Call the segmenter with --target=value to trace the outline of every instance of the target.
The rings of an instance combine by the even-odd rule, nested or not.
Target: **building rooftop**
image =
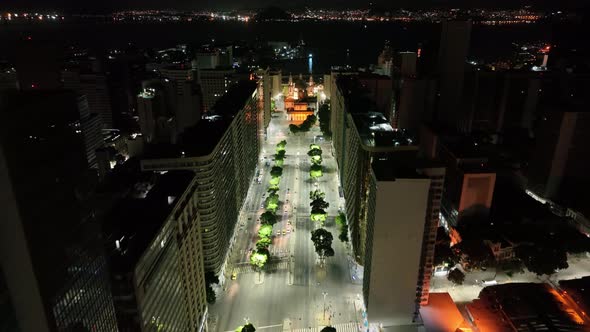
[[[507,284],[486,287],[480,292],[479,299],[467,305],[469,311],[480,330],[520,330],[573,331],[584,330],[583,321],[579,315],[557,291],[547,284],[533,283],[509,283]]]
[[[171,171],[164,174],[158,175],[154,185],[144,184],[146,189],[143,195],[132,195],[120,201],[113,209],[105,224],[105,230],[110,240],[119,242],[107,244],[113,249],[111,253],[113,270],[122,273],[133,271],[136,264],[163,225],[166,220],[194,177],[194,173],[190,171]]]
[[[227,93],[217,100],[211,111],[194,126],[186,129],[180,138],[179,143],[175,144],[149,144],[143,159],[178,158],[183,156],[190,157],[206,156],[211,153],[229,127],[236,114],[241,110],[257,88],[257,83],[254,81],[241,81],[230,87]]]
[[[590,277],[588,276],[582,278],[569,280],[563,280],[559,281],[559,284],[562,289],[566,291],[569,296],[578,304],[585,313],[590,313]]]
[[[441,162],[419,158],[417,154],[417,150],[397,150],[399,151],[394,151],[375,154],[373,158],[372,167],[375,176],[378,181],[394,181],[399,178],[412,179],[428,178],[418,170],[425,168],[444,167]]]
[[[412,136],[404,129],[399,130],[392,127],[384,115],[378,112],[369,112],[365,113],[357,113],[351,114],[356,126],[358,132],[362,140],[364,145],[374,147],[392,147],[411,146],[415,145],[415,138]]]
[[[464,319],[451,297],[448,293],[430,293],[429,298],[428,305],[420,307],[420,314],[425,326],[428,331],[451,332],[461,331],[460,328],[469,328],[469,324]]]
[[[370,73],[361,73],[361,76],[357,75],[339,76],[337,80],[337,85],[345,100],[347,110],[351,115],[362,141],[365,146],[372,147],[392,147],[413,146],[417,140],[404,129],[399,130],[392,127],[389,121],[384,114],[377,112],[377,107],[375,102],[369,95],[369,91],[362,84],[360,80],[363,77],[381,77],[381,75]]]

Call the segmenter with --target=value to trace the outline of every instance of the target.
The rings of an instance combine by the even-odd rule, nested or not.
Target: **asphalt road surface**
[[[338,193],[337,164],[331,153],[331,143],[324,141],[315,142],[322,146],[324,174],[317,182],[317,187],[326,193],[326,199],[330,204],[328,211],[329,218],[324,227],[332,233],[334,238],[332,246],[336,255],[326,259],[325,265],[321,267],[311,239],[311,231],[317,227],[309,219],[309,192],[316,188],[309,176],[310,161],[307,152],[314,141],[314,136],[321,134],[317,125],[309,132],[291,135],[288,130],[289,123],[283,113],[275,113],[268,130],[268,140],[264,144],[259,167],[262,172],[261,183],[253,179],[249,194],[243,207],[234,245],[227,274],[237,273],[237,280],[227,279],[224,285],[218,289],[216,304],[210,306],[211,332],[233,331],[247,321],[252,323],[257,330],[272,331],[295,330],[316,331],[319,327],[332,324],[347,332],[357,331],[362,303],[360,299],[361,284],[352,281],[348,247],[338,239],[338,230],[333,219],[342,203]],[[287,139],[286,154],[279,194],[280,204],[277,213],[279,221],[273,228],[273,242],[269,249],[272,257],[264,272],[255,272],[249,264],[250,249],[255,249],[259,224],[257,220],[264,209],[260,207],[266,196],[276,142]],[[266,166],[266,160],[270,161],[270,166]]]

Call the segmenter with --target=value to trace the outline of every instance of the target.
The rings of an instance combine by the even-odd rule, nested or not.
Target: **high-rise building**
[[[468,119],[462,106],[462,102],[464,85],[464,77],[467,53],[469,49],[469,45],[471,29],[471,21],[450,20],[442,22],[442,28],[438,58],[439,90],[439,99],[437,120],[446,126],[454,130],[463,131],[467,131],[466,124]]]
[[[144,185],[145,190],[134,194],[118,202],[108,218],[109,222],[105,227],[112,267],[114,300],[120,332],[145,331],[158,331],[199,332],[206,331],[207,312],[201,238],[201,230],[197,208],[197,184],[193,171],[172,171],[162,175],[154,175],[156,179]]]
[[[187,128],[196,124],[200,120],[202,104],[201,106],[202,97],[200,89],[197,84],[195,76],[197,72],[187,65],[182,65],[178,66],[167,66],[160,69],[161,75],[167,79],[171,80],[176,94],[172,96],[173,102],[173,112],[175,115],[177,130],[181,133]]]
[[[364,266],[363,291],[369,322],[386,326],[402,326],[419,324],[418,310],[420,305],[427,305],[435,242],[445,171],[444,167],[430,162],[423,162],[417,159],[418,149],[413,138],[405,131],[392,128],[385,116],[377,112],[364,113],[366,109],[375,108],[369,104],[373,101],[363,94],[362,86],[354,75],[338,76],[332,96],[332,123],[335,156],[339,166],[341,186],[346,200],[345,211],[348,220],[355,221],[350,223],[351,239],[356,260]],[[394,277],[386,270],[393,266],[403,266],[405,271],[412,271]],[[413,199],[408,199],[404,192],[412,192]]]
[[[364,264],[363,292],[368,319],[371,324],[399,329],[420,324],[419,313],[420,306],[428,304],[430,280],[433,270],[433,259],[440,202],[445,171],[443,167],[422,165],[415,159],[404,161],[393,153],[381,155],[372,163],[368,197],[366,245]],[[404,273],[395,273],[403,268]]]
[[[74,93],[62,92],[29,91],[6,94],[0,99],[0,112],[3,120],[0,124],[0,193],[3,204],[0,214],[0,260],[20,328],[24,331],[68,331],[72,330],[116,331],[117,327],[101,233],[100,225],[86,201],[89,178],[87,157],[83,136],[80,130],[80,115]]]
[[[563,77],[543,82],[539,99],[539,106],[533,131],[535,139],[535,145],[528,166],[525,171],[527,182],[527,189],[542,197],[586,210],[587,195],[585,189],[590,180],[587,170],[590,166],[590,159],[586,151],[590,133],[587,128],[590,124],[590,113],[587,112],[588,98],[590,94],[590,80],[587,75],[572,75],[568,78]]]
[[[199,79],[198,82],[202,89],[203,103],[203,111],[206,113],[210,111],[217,100],[227,92],[229,87],[237,81],[234,79],[235,70],[231,68],[218,68],[216,69],[199,69],[198,74]]]
[[[107,79],[105,75],[98,73],[82,73],[76,69],[69,69],[61,71],[61,78],[64,88],[74,91],[81,95],[85,95],[87,100],[90,113],[98,114],[104,128],[113,128],[113,117],[111,107],[111,103],[107,83]]]
[[[14,90],[18,88],[18,84],[16,72],[15,68],[8,64],[4,64],[0,63],[0,91],[5,90]]]
[[[80,115],[80,126],[84,140],[88,165],[91,168],[97,168],[97,164],[96,151],[104,146],[104,140],[102,134],[102,122],[99,114],[94,113],[90,113],[89,107],[86,95],[82,95],[77,97],[77,104]]]
[[[254,81],[243,81],[227,89],[228,93],[219,99],[208,117],[198,122],[195,126],[188,129],[180,138],[177,144],[164,147],[160,146],[151,146],[141,162],[142,169],[147,171],[183,169],[196,171],[198,197],[197,204],[200,215],[205,270],[223,275],[224,269],[238,217],[238,213],[244,201],[257,164],[261,140],[259,114],[258,83]]]
[[[173,113],[175,106],[176,99],[175,90],[170,80],[165,79],[163,80],[155,80],[145,81],[141,84],[145,87],[142,92],[138,94],[137,100],[140,130],[146,143],[172,143],[176,141],[177,135],[176,121]]]

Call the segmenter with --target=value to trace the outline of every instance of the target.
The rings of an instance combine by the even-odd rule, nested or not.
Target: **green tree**
[[[269,257],[269,253],[267,249],[259,249],[257,250],[251,254],[250,259],[250,264],[260,269],[264,267],[267,262]]]
[[[317,156],[321,157],[322,156],[322,152],[321,148],[319,149],[315,148],[317,149],[310,149],[307,154],[311,157]]]
[[[347,242],[349,241],[348,234],[348,225],[346,221],[346,217],[344,213],[340,212],[338,216],[336,216],[335,221],[338,227],[339,227],[340,233],[338,237],[342,242]]]
[[[322,167],[321,165],[313,164],[310,168],[310,177],[313,179],[321,177],[323,175],[322,171]]]
[[[451,270],[447,276],[447,279],[457,285],[462,285],[464,281],[465,277],[465,274],[460,270],[456,268],[456,269]]]
[[[267,190],[268,193],[271,194],[276,194],[279,190],[279,188],[277,187],[269,187]]]
[[[319,199],[314,199],[310,204],[312,210],[324,210],[328,208],[329,207],[329,203],[322,198],[317,198]]]
[[[448,266],[455,266],[459,262],[459,258],[455,252],[450,246],[450,244],[443,243],[441,244],[436,244],[434,252],[434,266],[441,266],[446,264]]]
[[[206,299],[209,305],[210,304],[214,304],[216,301],[216,294],[212,286],[210,285],[206,285]]]
[[[349,240],[348,233],[347,229],[343,228],[342,228],[338,237],[341,242],[348,242]]]
[[[206,284],[219,284],[219,279],[217,275],[212,271],[206,271],[205,274],[205,280]]]
[[[313,191],[310,191],[310,200],[323,199],[325,198],[325,193],[318,189],[317,189]]]
[[[316,165],[320,165],[322,162],[323,161],[321,156],[312,156],[310,160],[312,164]]]
[[[321,147],[319,145],[315,144],[310,144],[309,151],[316,150],[320,150],[321,152]]]
[[[271,239],[267,237],[262,237],[264,238],[260,238],[256,243],[257,250],[266,249],[271,245],[272,241]]]
[[[330,257],[334,255],[334,251],[331,246],[333,238],[332,234],[323,228],[320,228],[313,231],[311,238],[315,248],[316,252],[319,256],[322,262],[323,262],[326,257]]]
[[[491,250],[482,240],[474,238],[464,238],[461,242],[453,247],[453,248],[457,249],[462,253],[467,255],[467,258],[466,258],[469,268],[474,269],[492,267],[495,263],[495,259]]]
[[[271,169],[270,173],[272,177],[281,177],[283,173],[283,169],[282,167],[274,166]]]
[[[262,225],[259,230],[258,233],[259,238],[263,238],[265,237],[270,238],[270,235],[271,237],[273,231],[273,227],[270,225]]]
[[[310,214],[310,218],[312,221],[320,223],[320,225],[324,226],[323,225],[327,218],[327,213],[325,210],[321,209],[312,209]]]
[[[282,150],[286,150],[285,149],[287,143],[286,140],[283,140],[278,143],[277,142],[276,148],[277,152]]]
[[[276,186],[280,183],[280,178],[278,177],[271,177],[271,180],[270,178],[269,183],[271,187]]]
[[[269,194],[267,198],[266,199],[266,208],[271,211],[276,212],[277,208],[278,208],[279,198],[278,194],[274,193],[275,194]]]
[[[260,217],[262,226],[263,225],[273,225],[277,222],[277,218],[275,214],[271,211],[264,211],[266,212],[262,213]]]
[[[250,323],[247,324],[242,327],[241,332],[255,332],[256,330],[254,326]]]
[[[523,245],[516,248],[516,256],[521,259],[525,266],[529,271],[537,274],[538,275],[549,275],[553,274],[558,270],[568,268],[567,256],[566,251],[562,248],[555,248],[539,246]]]
[[[286,155],[286,151],[285,150],[281,150],[279,151],[275,154],[275,158],[277,158],[284,159]]]

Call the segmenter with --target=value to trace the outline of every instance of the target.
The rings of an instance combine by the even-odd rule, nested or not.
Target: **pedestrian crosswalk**
[[[332,327],[336,328],[336,331],[339,332],[359,332],[360,330],[358,324],[354,322],[352,322],[348,323],[336,324]]]
[[[288,268],[288,261],[284,260],[282,261],[272,261],[267,263],[264,268],[265,271],[274,271],[287,270]],[[254,268],[249,264],[241,264],[243,265],[236,266],[233,271],[239,273],[244,273],[255,272]]]
[[[348,323],[336,324],[332,325],[336,330],[338,332],[359,332],[360,330],[358,325],[354,322],[350,322]],[[318,327],[313,327],[300,329],[296,329],[289,331],[296,332],[319,332],[326,326],[316,326]]]

